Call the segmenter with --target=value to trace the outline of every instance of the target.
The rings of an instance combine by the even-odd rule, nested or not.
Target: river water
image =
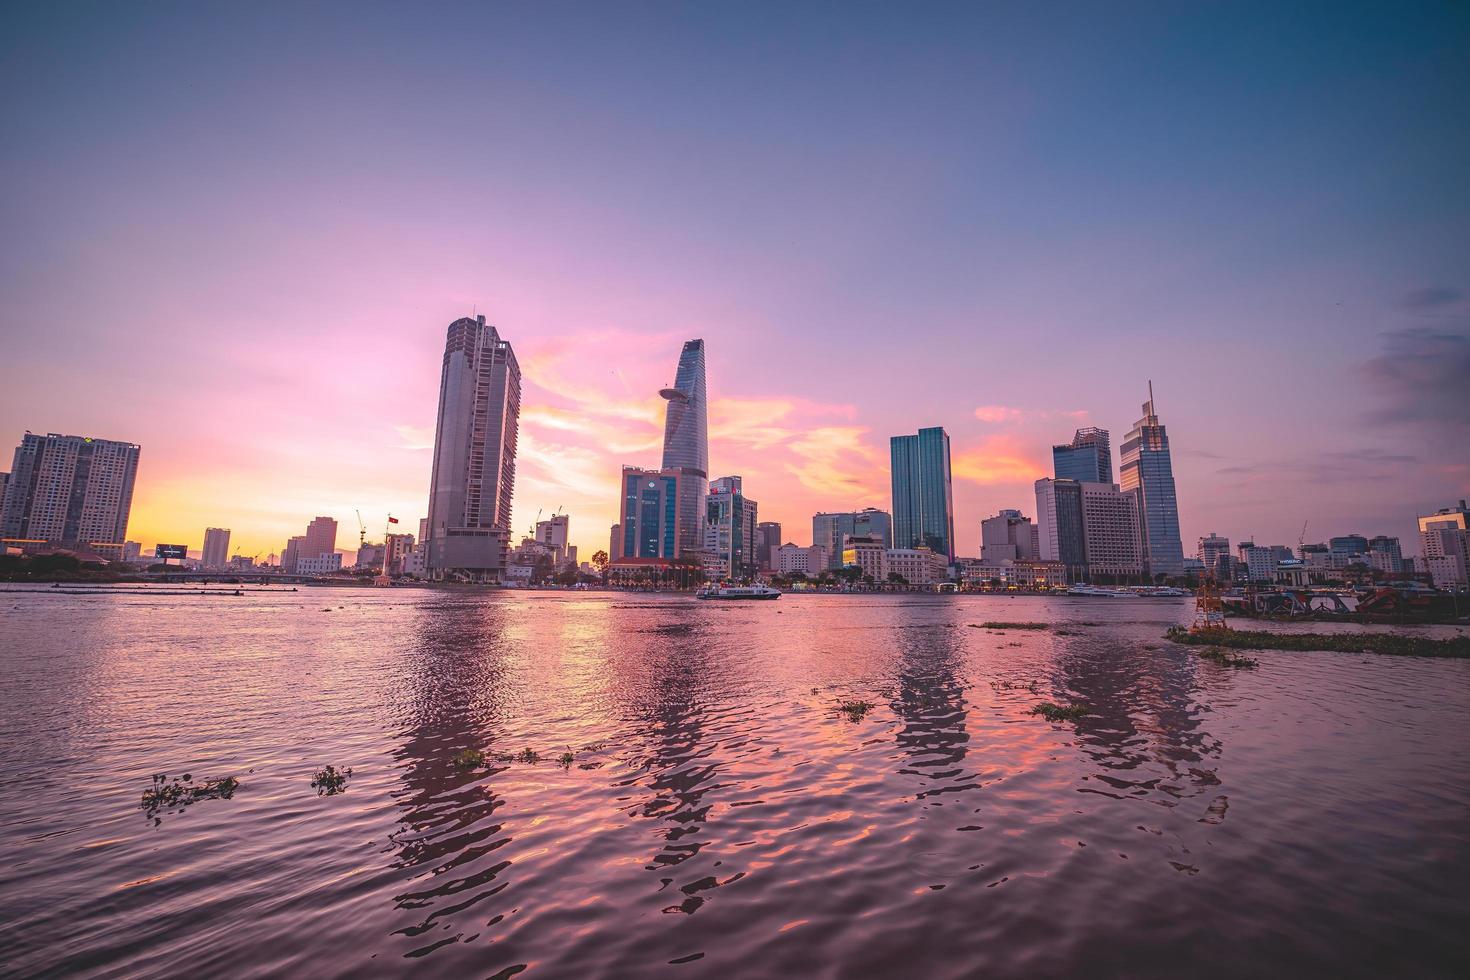
[[[1329,653],[1260,652],[1258,670],[1220,668],[1161,638],[1166,626],[1191,618],[1189,601],[898,596],[789,596],[767,603],[709,603],[669,595],[324,590],[237,596],[0,594],[0,974],[419,976],[465,977],[1463,976],[1470,967],[1470,768],[1470,662]],[[138,803],[153,773],[241,779],[235,795],[147,815]],[[1085,703],[1089,715],[1053,724],[1027,712],[1040,701]],[[353,771],[342,793],[319,796],[312,774],[327,764]],[[1046,631],[977,628],[988,620],[1049,622]],[[488,767],[465,769],[454,760],[466,748],[487,752]],[[845,699],[872,703],[856,721],[836,708]]]

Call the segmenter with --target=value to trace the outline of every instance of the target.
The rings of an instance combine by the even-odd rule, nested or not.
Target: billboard
[[[155,557],[161,559],[186,559],[188,549],[187,545],[173,544],[157,544],[155,551]]]

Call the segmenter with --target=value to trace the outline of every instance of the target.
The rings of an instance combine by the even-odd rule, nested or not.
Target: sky
[[[143,448],[129,538],[200,545],[206,525],[233,529],[232,550],[265,557],[319,513],[340,521],[339,548],[356,548],[358,510],[377,540],[390,512],[412,531],[425,512],[445,327],[458,317],[482,312],[513,345],[524,373],[514,530],[561,507],[584,556],[606,546],[618,503],[619,466],[659,464],[663,402],[684,339],[707,341],[712,476],[739,474],[762,519],[782,522],[787,540],[808,544],[812,512],[889,505],[888,437],[939,424],[951,433],[959,553],[978,554],[980,520],[1010,506],[1034,515],[1033,480],[1051,474],[1050,448],[1084,424],[1109,428],[1116,448],[1139,415],[1150,379],[1171,440],[1186,554],[1208,532],[1290,545],[1349,532],[1399,534],[1416,554],[1414,519],[1470,494],[1470,6],[1454,3],[551,4],[8,4],[0,25],[0,441],[34,430],[134,441]]]

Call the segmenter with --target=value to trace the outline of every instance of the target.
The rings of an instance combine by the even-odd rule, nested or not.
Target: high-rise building
[[[1366,564],[1366,554],[1369,549],[1368,539],[1360,534],[1350,534],[1329,538],[1330,567],[1341,570],[1351,564],[1362,563]]]
[[[1139,493],[1120,489],[1116,484],[1081,483],[1080,487],[1082,502],[1082,523],[1088,574],[1118,577],[1133,577],[1145,574],[1146,562],[1141,529]],[[1178,564],[1182,575],[1183,561],[1181,554]]]
[[[757,520],[757,503],[744,496],[741,476],[719,478],[710,483],[706,506],[704,550],[716,558],[723,578],[742,578],[754,575],[758,568],[756,560],[755,531]]]
[[[1239,559],[1246,569],[1245,579],[1249,582],[1274,582],[1278,559],[1271,546],[1258,546],[1252,541],[1243,541],[1238,546]]]
[[[332,553],[336,551],[337,521],[331,517],[319,516],[309,523],[298,553],[302,558],[314,558]]]
[[[1401,547],[1399,539],[1392,536],[1378,535],[1368,541],[1368,553],[1371,564],[1383,571],[1393,573],[1401,573],[1404,569]]]
[[[299,558],[304,557],[302,553],[305,540],[305,536],[294,536],[289,539],[282,553],[279,566],[282,572],[293,575],[297,569]]]
[[[703,545],[703,521],[709,468],[708,453],[705,350],[702,339],[686,341],[682,349],[673,386],[661,390],[660,395],[667,401],[662,466],[665,471],[675,468],[682,468],[686,474],[680,482],[681,497],[678,503],[680,515],[681,550],[697,550]]]
[[[896,548],[926,547],[952,562],[954,558],[954,530],[950,443],[948,435],[942,427],[921,428],[916,435],[895,436],[891,438],[891,474],[893,509],[893,541]]]
[[[1209,536],[1200,538],[1198,543],[1197,556],[1206,572],[1213,572],[1217,570],[1221,556],[1230,556],[1230,542],[1228,537],[1220,536],[1212,531]]]
[[[71,544],[103,543],[120,545],[125,541],[140,452],[137,444],[52,433],[42,436],[27,432],[14,453],[12,468],[0,502],[0,538],[39,540]]]
[[[622,519],[619,526],[621,538],[617,559],[657,559],[672,560],[680,557],[682,550],[681,484],[688,472],[682,467],[654,470],[626,466],[622,468],[620,512]]]
[[[815,577],[823,573],[828,567],[828,556],[824,548],[819,546],[803,547],[790,543],[777,545],[773,554],[773,570],[782,575],[790,575],[798,573]]]
[[[443,363],[428,511],[427,571],[434,580],[452,577],[479,580],[498,578],[505,564],[509,545],[522,377],[512,348],[482,316],[455,320],[448,328]]]
[[[1093,427],[1076,430],[1071,444],[1053,446],[1054,472],[1055,478],[1076,480],[1080,483],[1088,482],[1109,484],[1114,483],[1109,430]]]
[[[1039,554],[1039,528],[1028,518],[1023,516],[1019,510],[1002,509],[997,516],[981,521],[981,562],[988,564],[999,564],[1006,561],[1035,560]]]
[[[1470,585],[1470,512],[1463,498],[1458,507],[1441,509],[1434,514],[1418,517],[1423,563],[1437,588],[1458,591],[1466,590]]]
[[[1076,581],[1085,577],[1087,566],[1086,540],[1083,529],[1082,483],[1071,479],[1057,480],[1044,478],[1035,482],[1040,560],[1064,564],[1069,579]]]
[[[782,526],[775,522],[762,522],[756,525],[756,555],[758,567],[764,570],[775,570],[775,549],[779,548],[782,543]]]
[[[201,558],[202,565],[206,568],[222,568],[226,566],[229,560],[229,542],[231,533],[230,529],[210,527],[205,530]]]
[[[1149,399],[1143,406],[1143,416],[1126,437],[1121,448],[1120,485],[1123,492],[1137,492],[1147,574],[1179,576],[1183,574],[1183,552],[1170,450],[1166,429],[1156,416],[1151,381]]]
[[[610,529],[610,542],[608,552],[608,560],[612,561],[616,560],[622,556],[622,545],[621,524],[613,524]]]
[[[850,536],[880,538],[885,549],[892,546],[893,541],[891,517],[888,513],[875,508],[868,508],[854,512],[819,512],[813,516],[812,545],[823,548],[828,557],[829,567],[834,568],[841,566],[845,539]]]
[[[561,569],[576,552],[569,544],[569,515],[558,514],[547,520],[537,522],[535,526],[535,539],[552,553],[554,566]]]

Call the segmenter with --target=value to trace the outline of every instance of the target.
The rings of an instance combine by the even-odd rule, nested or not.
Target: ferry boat
[[[1135,597],[1135,593],[1121,589],[1108,589],[1086,584],[1079,584],[1067,589],[1067,595],[1080,596],[1114,598],[1130,598]]]
[[[764,585],[754,585],[750,586],[726,586],[714,587],[702,590],[695,594],[698,599],[755,600],[771,600],[779,598],[782,593],[777,589]]]

